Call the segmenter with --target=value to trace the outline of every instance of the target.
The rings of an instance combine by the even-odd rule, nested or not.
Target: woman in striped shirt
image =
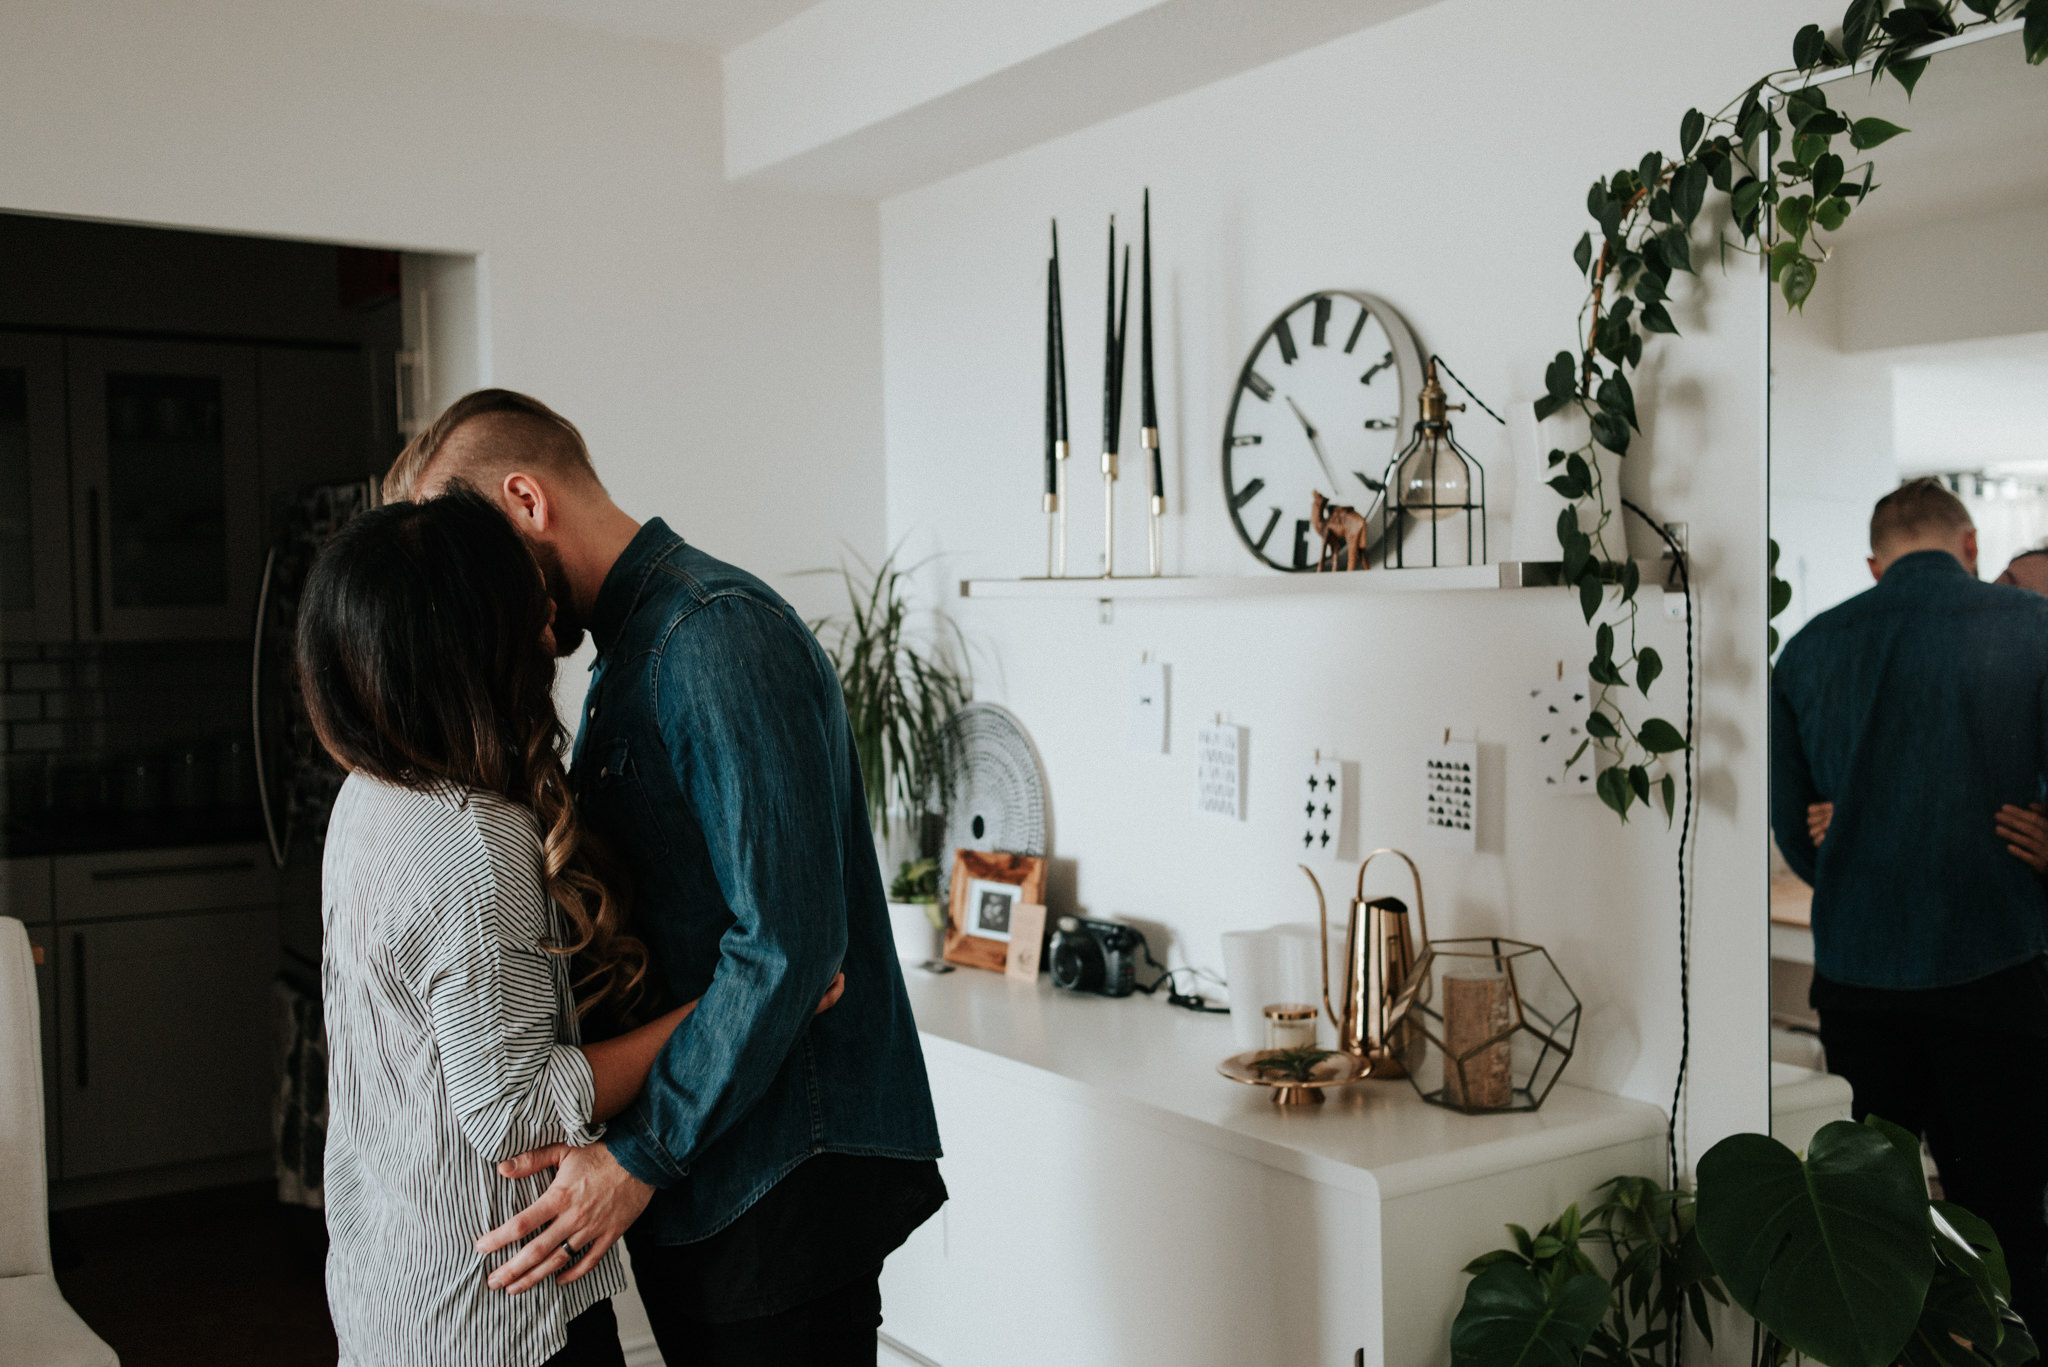
[[[477,1239],[540,1197],[547,1178],[506,1179],[496,1165],[549,1143],[590,1144],[639,1091],[660,1048],[691,1006],[635,1023],[648,989],[646,949],[624,929],[621,905],[578,821],[560,760],[566,739],[554,707],[553,609],[532,556],[503,517],[481,497],[460,490],[425,504],[394,504],[351,521],[324,550],[305,584],[297,653],[308,710],[323,746],[349,773],[330,821],[323,875],[323,978],[330,1059],[327,1171],[328,1294],[343,1367],[623,1367],[609,1300],[626,1282],[616,1247],[570,1281],[542,1278],[516,1298],[486,1285],[489,1274],[518,1250],[480,1256]],[[583,1244],[572,1232],[543,1272],[570,1268]],[[584,1044],[583,1021],[602,1021],[614,1036]]]

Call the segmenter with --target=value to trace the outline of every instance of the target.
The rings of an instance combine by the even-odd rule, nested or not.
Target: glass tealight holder
[[[1268,1050],[1283,1050],[1316,1046],[1318,1009],[1314,1004],[1276,1003],[1264,1006],[1263,1013],[1266,1020],[1266,1046]]]

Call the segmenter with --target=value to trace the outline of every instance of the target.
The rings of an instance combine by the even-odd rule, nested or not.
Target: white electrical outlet
[[[1296,798],[1301,817],[1299,835],[1293,853],[1300,859],[1318,858],[1348,862],[1357,859],[1356,823],[1354,819],[1358,764],[1325,757],[1319,750],[1306,768],[1305,780],[1297,787]]]
[[[1242,820],[1244,815],[1244,760],[1248,733],[1244,727],[1219,722],[1200,728],[1197,746],[1197,811],[1231,820]]]
[[[1127,708],[1126,748],[1133,752],[1155,755],[1166,753],[1169,747],[1168,717],[1169,681],[1168,668],[1164,663],[1149,661],[1136,666],[1131,670]]]

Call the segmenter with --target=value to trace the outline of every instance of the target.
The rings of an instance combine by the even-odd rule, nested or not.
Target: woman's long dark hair
[[[579,1017],[602,1005],[607,1022],[628,1022],[646,983],[648,951],[626,928],[613,870],[582,829],[561,762],[567,739],[552,698],[556,662],[544,642],[552,611],[537,563],[506,518],[483,497],[457,485],[430,502],[390,504],[354,518],[325,546],[307,577],[300,608],[296,656],[309,713],[321,742],[340,765],[386,782],[414,788],[438,778],[496,794],[533,810],[542,833],[542,884],[575,929],[568,941],[544,947],[575,959]]]

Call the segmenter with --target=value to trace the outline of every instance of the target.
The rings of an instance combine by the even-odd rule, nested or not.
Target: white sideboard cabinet
[[[1227,1017],[1193,1015],[1152,999],[1087,999],[969,969],[939,977],[913,968],[907,973],[938,1109],[950,1202],[886,1263],[883,1282],[886,1339],[938,1367],[1144,1367],[1428,1367],[1449,1362],[1448,1332],[1467,1281],[1459,1269],[1475,1255],[1505,1242],[1505,1222],[1537,1226],[1614,1174],[1662,1174],[1665,1118],[1655,1106],[1560,1085],[1536,1114],[1465,1116],[1425,1105],[1406,1081],[1365,1083],[1337,1091],[1322,1106],[1276,1109],[1263,1093],[1217,1076],[1215,1064],[1235,1049]]]

